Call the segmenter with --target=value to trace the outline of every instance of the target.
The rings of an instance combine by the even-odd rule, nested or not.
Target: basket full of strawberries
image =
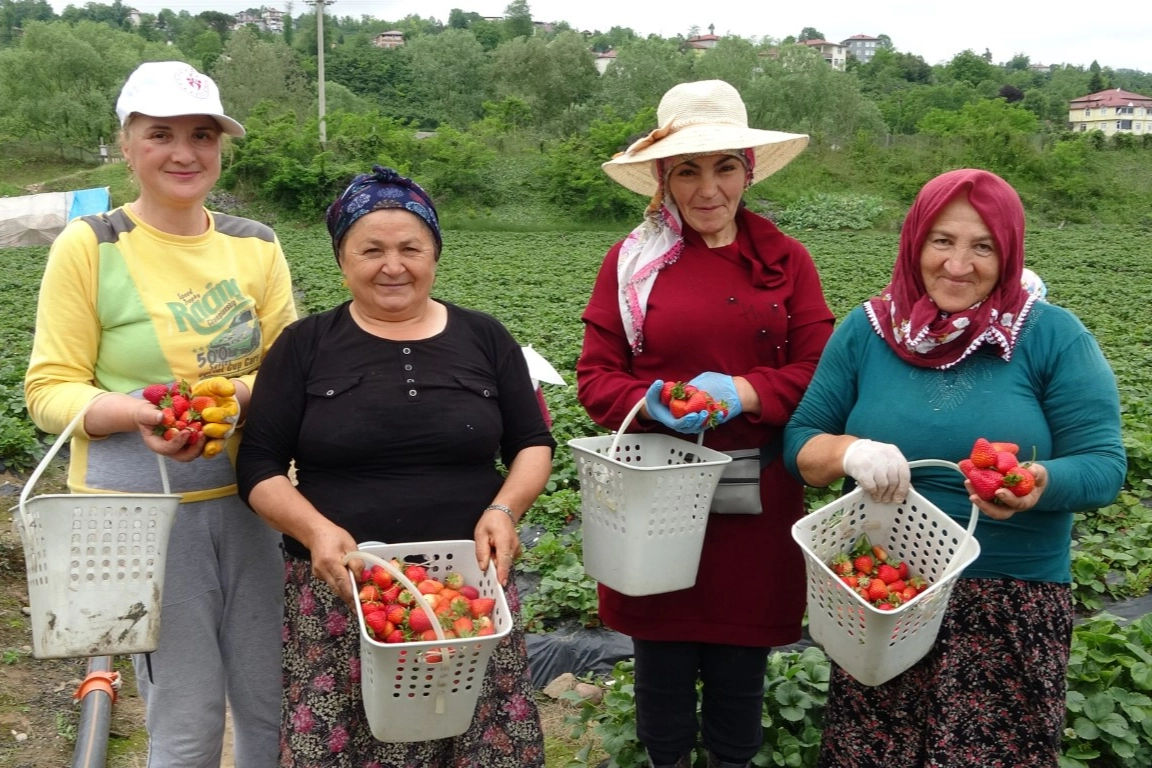
[[[979,556],[980,546],[973,534],[980,512],[974,505],[967,530],[911,487],[903,503],[876,503],[862,488],[858,488],[794,523],[791,533],[804,555],[806,565],[808,625],[811,636],[834,662],[865,686],[880,685],[908,669],[928,653],[936,639],[952,589],[961,572]],[[960,471],[956,463],[937,460],[909,461],[910,467],[937,466]]]
[[[358,596],[356,610],[360,633],[362,699],[372,735],[382,742],[405,742],[449,738],[465,732],[471,723],[491,653],[512,630],[513,618],[493,565],[482,573],[476,561],[475,543],[469,539],[425,542],[363,545],[345,559],[360,558],[365,568],[348,573]]]

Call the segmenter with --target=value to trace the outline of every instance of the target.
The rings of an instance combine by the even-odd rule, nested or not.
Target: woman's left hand
[[[1030,509],[1036,505],[1045,490],[1048,478],[1046,469],[1039,463],[1030,463],[1027,468],[1035,479],[1034,488],[1027,494],[1023,496],[1016,496],[1009,488],[1001,488],[996,491],[994,501],[985,501],[975,494],[973,487],[969,481],[965,480],[965,486],[969,492],[971,502],[985,514],[996,520],[1007,520],[1017,513]]]
[[[500,509],[489,509],[483,513],[475,529],[475,540],[477,560],[480,570],[486,571],[490,560],[495,562],[498,582],[502,585],[506,585],[513,564],[521,549],[521,545],[515,525],[510,516]]]

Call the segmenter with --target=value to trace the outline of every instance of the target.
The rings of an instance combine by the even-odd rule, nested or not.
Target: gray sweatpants
[[[244,768],[274,768],[278,762],[281,690],[281,633],[283,610],[283,559],[279,548],[280,536],[235,496],[181,505],[170,538],[167,555],[159,647],[151,656],[152,681],[142,654],[133,657],[138,687],[146,707],[146,723],[150,738],[148,768],[220,768],[227,700],[233,720],[235,764]]]

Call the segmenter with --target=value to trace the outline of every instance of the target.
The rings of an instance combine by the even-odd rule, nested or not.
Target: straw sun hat
[[[748,128],[747,111],[737,89],[720,79],[677,84],[663,96],[657,109],[658,128],[601,166],[611,178],[628,189],[646,196],[652,196],[658,189],[653,160],[682,154],[752,148],[755,155],[752,184],[761,181],[782,168],[804,149],[810,138],[806,135]]]

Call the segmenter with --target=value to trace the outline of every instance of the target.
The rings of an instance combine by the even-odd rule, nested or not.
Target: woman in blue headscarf
[[[264,359],[261,386],[253,396],[238,464],[238,488],[251,507],[284,536],[286,563],[284,674],[280,765],[351,768],[419,765],[426,768],[472,765],[514,768],[544,765],[543,739],[533,695],[511,567],[520,545],[515,524],[545,487],[555,443],[545,425],[519,344],[495,318],[436,299],[431,294],[443,242],[434,205],[420,185],[378,165],[371,174],[359,175],[331,205],[326,216],[335,256],[353,298],[334,309],[302,319],[285,330]],[[413,542],[472,538],[481,571],[493,561],[517,621],[491,657],[471,727],[458,738],[387,744],[372,738],[361,700],[358,628],[344,557],[366,541]],[[506,476],[495,465],[497,454],[508,469]],[[294,461],[297,482],[288,477]]]

